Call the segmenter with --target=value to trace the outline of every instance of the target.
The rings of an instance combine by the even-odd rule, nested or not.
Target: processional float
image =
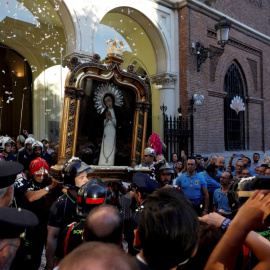
[[[65,89],[60,138],[57,164],[51,168],[51,174],[56,179],[61,179],[61,171],[62,167],[71,157],[75,156],[80,146],[81,138],[85,138],[94,145],[98,146],[96,159],[100,159],[98,165],[90,166],[92,171],[89,176],[90,179],[97,177],[105,181],[130,180],[132,175],[137,170],[148,172],[149,170],[136,165],[142,164],[143,156],[143,151],[145,147],[147,128],[147,116],[150,108],[149,97],[149,79],[138,76],[134,70],[134,65],[129,65],[126,72],[121,67],[124,44],[116,39],[107,41],[107,52],[106,63],[101,63],[99,55],[95,54],[87,61],[75,55],[69,59],[69,72],[66,78]],[[123,148],[122,158],[117,157],[116,148],[118,152]]]

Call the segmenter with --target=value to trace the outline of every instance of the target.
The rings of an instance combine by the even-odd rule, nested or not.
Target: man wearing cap
[[[18,208],[0,207],[0,269],[10,269],[10,266],[16,254],[16,252],[20,245],[20,238],[24,236],[24,232],[27,227],[37,226],[38,220],[35,214],[27,210],[22,209]]]
[[[133,247],[134,231],[138,226],[140,216],[144,208],[145,201],[149,194],[150,194],[155,190],[159,188],[159,187],[158,183],[154,180],[150,178],[148,174],[138,172],[134,174],[132,179],[133,183],[132,182],[132,187],[134,191],[134,196],[138,204],[138,207],[132,215],[129,220],[126,224],[124,232],[126,239],[128,243],[128,251],[129,253],[134,255],[138,253]]]
[[[0,163],[0,207],[8,207],[11,203],[13,199],[14,195],[14,184],[16,177],[16,175],[20,173],[23,169],[22,165],[16,162],[7,162],[9,163],[3,162],[5,163]]]
[[[154,161],[156,154],[154,149],[149,147],[144,150],[144,159],[145,167],[146,167],[150,169],[154,168],[155,163]]]

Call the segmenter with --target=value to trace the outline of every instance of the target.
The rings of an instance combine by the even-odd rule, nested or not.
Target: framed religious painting
[[[112,170],[118,166],[122,166],[133,167],[141,163],[145,146],[147,123],[147,115],[150,108],[149,97],[149,82],[148,78],[143,79],[136,74],[133,69],[133,65],[128,66],[128,71],[121,70],[120,66],[123,61],[121,56],[115,53],[107,54],[107,63],[103,64],[99,62],[100,57],[95,55],[87,61],[80,59],[80,57],[75,55],[70,58],[69,63],[70,71],[66,79],[65,92],[59,149],[58,164],[52,169],[55,174],[59,173],[61,166],[74,155],[85,160],[87,164],[97,166],[102,166]]]

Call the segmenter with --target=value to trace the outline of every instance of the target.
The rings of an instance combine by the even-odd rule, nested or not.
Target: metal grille
[[[224,84],[224,89],[227,93],[224,102],[224,119],[225,141],[225,150],[241,150],[245,149],[244,123],[244,112],[239,112],[238,114],[233,110],[230,107],[231,100],[237,95],[241,97],[244,101],[244,93],[243,84],[240,72],[236,65],[232,64],[229,69],[225,77]]]
[[[169,159],[170,161],[171,154],[175,152],[180,156],[181,150],[184,150],[187,157],[190,152],[190,147],[191,143],[190,138],[190,124],[188,120],[189,119],[184,119],[181,117],[169,117],[165,114],[163,114],[164,118],[164,143],[166,144],[167,148],[166,155],[165,155],[167,160]]]

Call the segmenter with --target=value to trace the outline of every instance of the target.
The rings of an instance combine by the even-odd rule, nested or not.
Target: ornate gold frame
[[[62,119],[58,158],[58,162],[51,170],[54,178],[60,179],[61,165],[63,165],[73,156],[75,156],[79,118],[80,101],[84,94],[83,86],[83,81],[85,78],[89,78],[104,82],[112,82],[117,85],[130,89],[134,92],[136,97],[132,136],[131,167],[133,167],[137,164],[140,164],[143,157],[143,151],[145,147],[147,122],[147,115],[150,108],[149,97],[149,85],[150,83],[148,78],[144,79],[140,78],[134,71],[134,66],[132,65],[128,66],[128,70],[126,71],[121,70],[120,66],[123,61],[122,57],[115,54],[111,54],[106,57],[107,65],[101,64],[99,55],[95,54],[89,61],[80,61],[80,57],[76,56],[71,57],[69,61],[69,66],[70,70],[66,78],[65,87],[65,92]]]

